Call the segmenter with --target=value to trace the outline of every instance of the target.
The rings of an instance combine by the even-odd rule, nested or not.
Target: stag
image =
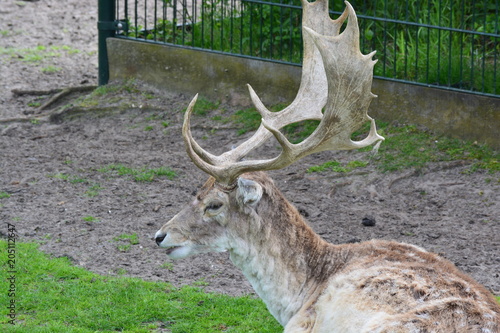
[[[367,114],[369,103],[376,96],[371,93],[374,53],[363,55],[359,47],[359,31],[356,14],[348,1],[344,12],[336,21],[329,18],[327,0],[318,0],[313,3],[302,0],[303,12],[304,59],[301,85],[295,101],[279,113],[267,110],[249,85],[250,96],[262,118],[261,126],[253,136],[234,149],[217,156],[205,151],[194,139],[190,130],[190,118],[197,96],[191,101],[185,115],[182,131],[187,153],[195,165],[210,176],[192,201],[158,231],[155,236],[156,243],[166,249],[166,254],[174,259],[207,252],[229,252],[231,261],[241,270],[277,321],[289,332],[498,332],[500,328],[500,308],[493,296],[482,286],[460,271],[450,262],[417,246],[388,241],[376,240],[361,243],[336,245],[326,242],[311,229],[293,205],[287,201],[264,171],[283,168],[310,154],[327,150],[349,150],[380,143],[384,138],[377,133],[374,121]],[[285,125],[306,119],[320,119],[318,127],[307,139],[297,144],[291,144],[279,130]],[[259,160],[242,159],[273,135],[281,147],[281,152],[274,158]],[[351,134],[368,120],[372,123],[368,136],[362,141],[351,141]],[[347,19],[345,30],[339,31]]]

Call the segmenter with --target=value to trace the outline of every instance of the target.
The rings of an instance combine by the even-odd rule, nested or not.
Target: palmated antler
[[[271,170],[283,168],[310,154],[327,150],[345,150],[361,148],[385,139],[377,134],[374,120],[367,115],[368,106],[375,95],[371,93],[374,62],[372,58],[375,52],[365,55],[360,52],[359,43],[359,29],[356,15],[351,5],[346,0],[346,10],[335,22],[329,18],[327,0],[321,0],[311,3],[303,0],[304,11],[303,28],[304,50],[304,64],[301,85],[297,96],[290,106],[279,112],[269,112],[249,85],[249,89],[253,101],[262,118],[261,126],[251,138],[233,150],[218,156],[212,155],[201,148],[192,137],[190,129],[190,118],[197,96],[191,102],[186,112],[183,127],[183,134],[188,155],[199,168],[214,177],[221,186],[230,188],[242,173],[261,170]],[[317,128],[307,139],[297,144],[291,144],[279,130],[286,125],[308,119],[322,120]],[[275,158],[264,160],[240,160],[244,156],[267,140],[273,134],[282,147],[281,153]],[[371,121],[371,128],[368,137],[361,141],[351,141],[351,134],[367,121]],[[346,29],[340,34],[340,26],[349,18]],[[324,113],[320,112],[324,106]]]
[[[280,112],[270,112],[263,104],[251,86],[248,85],[251,98],[256,108],[265,120],[276,128],[281,128],[292,123],[308,119],[321,120],[322,116],[322,110],[326,103],[327,97],[327,79],[321,56],[312,39],[305,37],[303,41],[304,51],[301,81],[297,96],[291,104]],[[328,0],[320,0],[310,3],[306,0],[302,0],[303,9],[302,22],[303,27],[306,26],[321,34],[335,36],[339,35],[340,29],[347,16],[347,10],[336,20],[331,19],[328,12]],[[253,136],[235,148],[218,156],[213,155],[203,150],[197,143],[193,141],[193,149],[210,164],[217,165],[238,161],[249,153],[256,146],[260,145],[273,135],[261,124]]]

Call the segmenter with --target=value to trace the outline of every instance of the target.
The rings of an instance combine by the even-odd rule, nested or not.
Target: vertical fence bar
[[[220,6],[220,22],[221,20],[220,29],[220,47],[219,51],[223,51],[224,49],[224,24],[223,24],[225,16],[225,12],[224,1],[221,1]]]
[[[474,69],[475,71],[474,61],[475,49],[474,51],[475,36],[471,34],[470,51],[471,56],[470,65],[470,90],[473,90],[474,84],[474,80],[475,76]],[[475,18],[476,14],[475,9],[476,8],[475,1],[472,1],[471,7],[472,9],[472,20],[471,25],[472,29],[474,28],[475,24]]]
[[[415,76],[415,80],[418,81],[419,79],[419,39],[420,35],[419,34],[420,28],[419,26],[415,26],[415,61],[414,66]],[[419,19],[421,7],[419,5],[416,11],[416,16],[415,21],[419,23]]]
[[[453,7],[451,3],[450,4],[450,10],[449,25],[450,29],[448,37],[448,80],[447,85],[451,87],[453,80],[453,68],[452,64],[453,58],[452,52],[453,48],[453,33],[450,28],[453,28],[453,22],[454,24],[453,17]]]
[[[154,3],[154,10],[153,27],[154,31],[153,32],[153,40],[156,41],[157,41],[158,25],[158,17],[157,13],[158,9],[158,5],[157,0],[155,0]]]
[[[112,27],[115,20],[115,0],[98,0],[98,84],[103,85],[107,84],[109,80],[109,69],[108,56],[106,42],[107,38],[115,36],[115,31]]]
[[[138,0],[135,0],[134,3],[134,22],[135,38],[138,38],[139,33],[138,16]]]
[[[486,59],[487,55],[486,48],[486,40],[487,38],[484,34],[483,39],[483,43],[482,64],[481,69],[482,73],[481,77],[481,92],[485,93],[485,77]],[[482,2],[484,7],[483,10],[483,15],[484,15],[483,19],[483,23],[484,31],[487,32],[487,19],[486,21],[487,15],[487,10],[488,4],[486,0]]]
[[[465,33],[461,32],[460,35],[460,67],[459,72],[460,70],[459,78],[460,76],[459,88],[463,89],[464,81],[464,70],[463,72],[464,66],[464,37],[466,37]],[[465,27],[465,18],[464,20],[465,12],[465,0],[462,0],[461,5],[461,16],[460,18],[461,22],[459,26],[460,28],[464,29]]]
[[[264,41],[263,32],[264,19],[263,14],[263,5],[261,2],[259,5],[259,56],[263,58],[264,58],[263,49],[263,45]]]
[[[497,57],[499,52],[495,51],[494,53],[493,66],[493,77],[496,78],[497,76]],[[498,80],[493,80],[493,92],[496,94],[500,94],[497,90],[498,84]],[[499,20],[496,20],[495,25],[495,33],[499,35],[500,29],[500,24]],[[493,37],[494,43],[493,49],[498,51],[497,46],[498,40],[500,39],[498,35],[497,37]],[[495,8],[495,17],[499,17],[499,5],[497,0]]]
[[[125,0],[124,8],[125,22],[127,23],[126,26],[125,31],[124,31],[126,36],[128,36],[129,32],[129,23],[128,25],[129,19],[128,4],[128,0]]]

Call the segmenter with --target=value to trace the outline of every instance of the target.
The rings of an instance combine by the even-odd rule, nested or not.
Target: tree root
[[[37,123],[46,122],[56,122],[62,118],[63,116],[72,115],[83,113],[86,113],[90,111],[95,112],[105,112],[114,111],[118,108],[114,106],[105,107],[101,107],[85,108],[78,106],[71,106],[73,107],[62,108],[51,111],[42,115],[27,117],[10,118],[0,119],[0,124],[18,123],[27,122]]]
[[[56,110],[46,115],[48,121],[52,122],[56,122],[64,116],[73,115],[84,113],[86,113],[90,111],[95,112],[106,112],[115,111],[118,109],[116,106],[98,107],[86,108],[78,106],[71,106],[73,107],[64,108]]]
[[[44,116],[36,116],[38,117],[32,116],[34,117],[22,117],[8,118],[0,119],[0,124],[18,123],[18,122],[22,123],[23,122],[36,122],[43,121]]]
[[[18,122],[32,122],[34,123],[48,121],[54,121],[66,114],[80,113],[85,112],[84,108],[78,106],[55,109],[51,111],[43,113],[44,110],[46,110],[64,97],[76,92],[90,92],[97,88],[97,86],[77,86],[75,87],[69,87],[60,89],[40,90],[20,90],[16,89],[12,90],[12,93],[18,96],[28,95],[37,96],[51,95],[54,94],[51,98],[37,109],[37,114],[29,117],[17,117],[0,119],[0,124],[6,124]],[[100,108],[96,111],[107,111],[114,108]]]
[[[38,112],[45,110],[58,101],[62,98],[72,93],[79,92],[86,92],[91,91],[97,88],[97,86],[89,85],[91,86],[79,86],[63,88],[59,88],[47,90],[27,90],[13,89],[12,92],[13,94],[18,96],[29,95],[35,96],[54,95],[46,102],[38,108]]]
[[[50,95],[58,93],[62,91],[64,89],[56,88],[58,89],[44,90],[25,90],[15,89],[11,90],[12,93],[17,96],[30,95],[35,96],[39,96]]]
[[[64,97],[72,93],[77,92],[85,92],[92,91],[98,87],[96,86],[79,86],[75,87],[71,87],[65,88],[61,90],[53,96],[46,102],[37,109],[41,111],[45,110],[52,105]]]

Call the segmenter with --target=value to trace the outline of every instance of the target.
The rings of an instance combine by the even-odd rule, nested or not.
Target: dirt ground
[[[43,109],[39,110],[55,93],[36,95],[34,91],[97,84],[96,2],[88,0],[15,2],[0,0],[0,120],[0,195],[0,209],[1,233],[7,233],[7,222],[15,225],[21,241],[40,241],[42,250],[55,256],[67,256],[76,264],[101,274],[134,276],[149,280],[169,281],[176,285],[197,283],[209,290],[235,295],[252,293],[251,287],[225,254],[209,254],[172,262],[152,239],[156,230],[177,213],[207,177],[188,160],[180,135],[180,121],[190,96],[175,95],[137,84],[131,89],[123,89],[100,96],[89,97],[82,104],[82,92],[71,95]],[[373,166],[347,175],[331,173],[306,173],[307,167],[334,159],[340,161],[366,159],[365,152],[328,152],[308,157],[300,163],[271,174],[277,185],[323,238],[334,243],[358,242],[375,238],[396,240],[415,244],[445,256],[496,294],[500,296],[500,176],[481,171],[471,174],[463,173],[469,166],[464,162],[436,164],[419,173],[412,170],[381,174]],[[193,132],[203,146],[217,154],[246,138],[237,136],[233,127],[199,117],[193,118]],[[150,182],[138,182],[127,176],[98,170],[112,164],[121,164],[135,168],[170,167],[179,175],[172,180],[161,176]],[[4,120],[42,115],[63,110],[64,104],[68,113],[48,121]],[[256,156],[278,153],[273,142],[256,152]],[[41,59],[32,61],[28,50],[41,45],[48,49],[40,50]],[[227,117],[235,108],[221,107],[213,113]],[[124,235],[138,235],[138,244],[118,238]],[[367,216],[377,221],[373,227],[361,223]],[[60,70],[42,70],[51,66]]]

